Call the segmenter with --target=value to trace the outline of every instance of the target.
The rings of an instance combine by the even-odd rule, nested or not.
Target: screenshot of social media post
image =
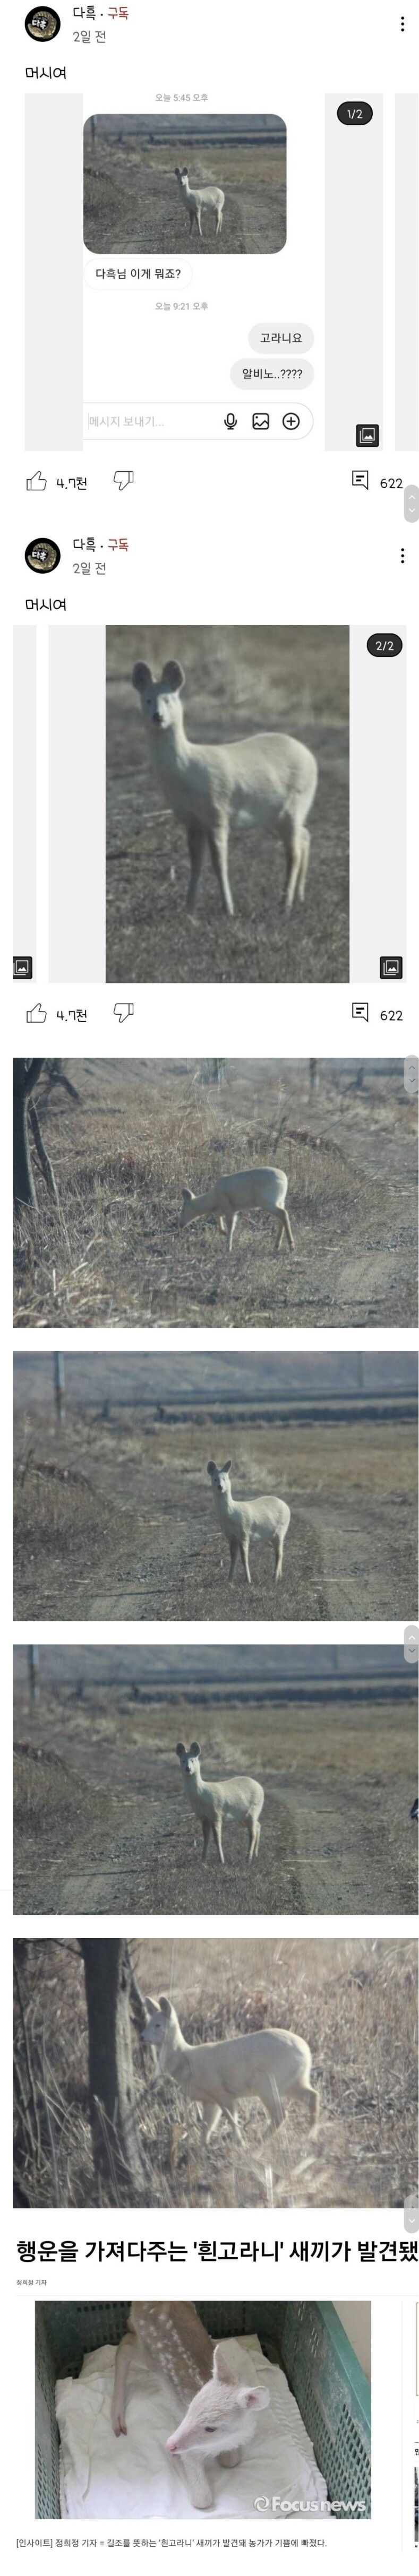
[[[278,31],[271,8],[263,7],[256,30],[242,21],[238,45],[234,20],[217,7],[205,29],[187,6],[180,30],[165,11],[160,32],[139,20],[137,6],[75,9],[66,0],[55,32],[28,14],[18,50],[25,111],[26,235],[26,445],[32,450],[46,432],[49,447],[86,444],[189,439],[279,440],[286,449],[314,440],[328,452],[361,451],[361,466],[392,437],[404,461],[418,446],[418,349],[417,302],[418,105],[412,12],[384,19],[375,1],[367,16],[358,3],[350,15],[352,88],[348,79],[348,28],[324,0],[315,18],[303,1]],[[60,364],[36,345],[36,227],[53,195],[55,212],[51,275]],[[395,283],[391,343],[384,332],[384,302]],[[347,328],[348,307],[356,316],[356,331]]]
[[[0,2188],[4,2238],[4,2346],[12,2398],[1,2518],[6,2557],[317,2552],[332,2576],[419,2564],[419,1524],[417,705],[419,700],[419,50],[414,0],[262,0],[258,15],[163,0],[153,20],[137,0],[35,0],[4,23],[4,162],[11,249],[4,254],[4,908],[3,1139],[12,1160],[11,1244],[0,1267],[3,1354],[3,1716],[0,1796],[1,2060],[6,2074]]]

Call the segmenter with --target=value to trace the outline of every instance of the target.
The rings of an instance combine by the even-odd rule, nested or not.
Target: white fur
[[[212,1832],[220,1863],[225,1864],[222,1843],[222,1822],[228,1819],[246,1827],[248,1835],[248,1860],[258,1853],[261,1827],[260,1822],[264,1800],[264,1789],[250,1777],[235,1777],[213,1782],[203,1781],[200,1764],[200,1745],[194,1740],[188,1752],[183,1742],[179,1742],[176,1749],[189,1802],[202,1824],[203,1846],[202,1859],[206,1861],[209,1839]]]
[[[136,2345],[141,2357],[159,2372],[162,2381],[171,2386],[177,2411],[180,2404],[187,2409],[166,2444],[168,2452],[187,2456],[185,2472],[189,2496],[197,2509],[206,2510],[212,2503],[212,2492],[205,2461],[216,2458],[226,2465],[238,2462],[243,2442],[250,2439],[256,2427],[256,2412],[270,2402],[267,2391],[246,2387],[236,2380],[218,2346],[214,2347],[192,2303],[159,2301],[132,2303],[127,2330],[116,2355],[112,2409],[112,2427],[117,2436],[126,2433],[126,2398],[130,2360]]]
[[[249,1550],[251,1537],[273,1544],[275,1560],[275,1582],[282,1578],[283,1548],[291,1516],[289,1506],[282,1499],[265,1495],[249,1499],[233,1499],[230,1478],[231,1459],[219,1470],[215,1461],[209,1460],[207,1470],[210,1479],[215,1510],[224,1535],[228,1537],[230,1549],[230,1581],[233,1577],[237,1554],[239,1551],[247,1581],[250,1586]]]
[[[186,828],[191,868],[187,910],[194,916],[201,872],[207,844],[220,889],[224,911],[231,916],[234,912],[228,873],[229,826],[274,826],[285,848],[288,865],[286,909],[292,908],[296,887],[303,901],[309,859],[310,837],[305,825],[317,785],[317,763],[311,751],[293,738],[281,733],[264,733],[221,745],[192,743],[185,734],[180,694],[185,675],[179,662],[168,661],[159,680],[154,680],[149,665],[138,661],[133,668],[133,686],[138,692],[160,790]]]
[[[145,2003],[148,2016],[143,2042],[158,2050],[161,2072],[177,2083],[187,2099],[201,2102],[204,2119],[211,2105],[204,2141],[207,2145],[218,2129],[223,2114],[236,2132],[238,2128],[237,2103],[242,2097],[251,2096],[260,2099],[268,2112],[271,2130],[278,2126],[283,2098],[303,2093],[310,2095],[310,2123],[316,2129],[318,2116],[318,2095],[311,2083],[311,2052],[307,2042],[294,2033],[274,2028],[237,2035],[228,2040],[189,2044],[183,2035],[175,2008],[166,1996],[160,1996],[159,2001],[146,1996]]]
[[[220,1235],[227,1235],[229,1254],[240,1210],[255,1207],[271,1213],[278,1212],[277,1250],[285,1232],[291,1251],[295,1248],[290,1222],[285,1206],[289,1177],[277,1167],[255,1167],[226,1175],[220,1175],[210,1189],[197,1195],[185,1186],[179,1224],[185,1227],[202,1215],[216,1215]]]
[[[221,231],[225,198],[224,191],[215,185],[190,186],[186,165],[182,170],[176,167],[175,176],[183,197],[188,205],[190,226],[190,234],[196,221],[199,234],[202,239],[201,212],[214,210],[216,217],[216,239]]]

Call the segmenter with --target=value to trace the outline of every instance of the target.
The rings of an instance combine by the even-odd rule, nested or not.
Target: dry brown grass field
[[[349,977],[349,629],[334,627],[148,627],[107,628],[106,803],[106,849],[107,979],[113,982],[346,982]],[[186,674],[183,701],[186,734],[193,741],[227,743],[261,731],[290,733],[316,753],[319,783],[310,816],[311,854],[304,904],[285,912],[286,862],[275,828],[242,826],[231,831],[229,869],[235,919],[226,920],[210,861],[205,861],[194,922],[185,912],[189,870],[184,826],[168,808],[151,761],[138,695],[131,686],[134,661],[147,660],[156,676],[171,655],[180,661]]]
[[[416,2064],[417,1986],[417,1942],[395,1939],[260,1939],[251,1935],[241,1939],[132,1940],[131,1957],[142,1993],[170,1992],[188,2041],[222,2038],[267,2026],[293,2030],[309,2042],[321,2101],[318,2137],[311,2136],[304,2106],[291,2105],[276,2134],[270,2134],[263,2106],[245,2099],[239,2105],[240,2141],[236,2145],[224,2123],[210,2147],[205,2147],[195,2104],[186,2105],[177,2086],[160,2078],[153,2090],[147,2072],[147,2057],[133,2025],[139,2139],[145,2177],[144,2206],[155,2208],[344,2207],[400,2208],[416,2189],[418,2134]],[[88,2120],[87,2027],[82,1959],[77,1941],[35,1940],[20,1955],[20,1979],[33,2092],[34,2151],[22,2165],[20,2097],[27,2080],[21,2010],[16,2004],[16,2197],[33,2207],[92,2207],[96,2194]]]
[[[416,1326],[417,1320],[417,1105],[404,1091],[402,1062],[391,1071],[377,1061],[363,1068],[331,1059],[318,1063],[318,1091],[312,1095],[307,1061],[228,1061],[219,1087],[210,1082],[211,1067],[201,1061],[88,1059],[67,1064],[79,1097],[73,1100],[43,1073],[35,1097],[58,1188],[59,1208],[52,1202],[31,1145],[38,1209],[18,1211],[14,1227],[14,1324],[24,1326],[77,1326],[306,1327]],[[183,1232],[179,1223],[184,1185],[203,1192],[225,1171],[276,1162],[288,1173],[288,1206],[295,1243],[294,1257],[284,1242],[277,1254],[275,1219],[256,1210],[241,1214],[230,1258],[213,1219],[201,1219]]]
[[[417,1614],[417,1362],[390,1354],[372,1364],[376,1395],[340,1393],[353,1375],[351,1356],[291,1359],[201,1353],[195,1361],[182,1355],[72,1354],[66,1361],[66,1420],[58,1422],[53,1408],[53,1363],[40,1354],[15,1358],[14,1613],[17,1619],[92,1620],[404,1620]],[[273,1582],[273,1551],[265,1546],[253,1548],[251,1589],[239,1575],[230,1583],[228,1546],[217,1523],[207,1472],[208,1457],[223,1459],[233,1457],[233,1494],[278,1494],[291,1508],[281,1585]],[[305,1390],[300,1409],[295,1375]]]
[[[110,135],[111,119],[98,117],[84,126],[84,236],[86,247],[95,254],[201,257],[277,253],[285,246],[287,222],[286,135],[280,119],[259,144],[250,125],[247,140],[243,132],[244,120],[237,120],[237,140],[223,135],[223,120],[200,118],[166,118],[164,134],[155,133],[152,118],[131,119],[113,120],[116,131]],[[188,167],[190,185],[219,185],[225,195],[221,233],[216,240],[214,212],[202,211],[202,239],[195,224],[190,235],[189,211],[175,179],[176,166]]]
[[[240,1650],[236,1651],[237,1679],[211,1693],[211,1669],[201,1688],[192,1648],[193,1670],[185,1698],[179,1677],[148,1702],[140,1652],[134,1660],[144,1704],[135,1701],[125,1655],[102,1649],[100,1676],[90,1674],[91,1650],[76,1650],[77,1673],[48,1678],[41,1648],[39,1699],[31,1705],[23,1653],[15,1680],[14,1821],[14,1906],[16,1914],[256,1916],[346,1914],[416,1914],[418,1897],[417,1826],[409,1814],[417,1788],[417,1684],[415,1674],[394,1674],[392,1693],[369,1686],[367,1653],[360,1653],[360,1673],[309,1703],[307,1696],[288,1698],[284,1681],[275,1701],[264,1699],[263,1667],[244,1704],[240,1699]],[[177,1740],[200,1742],[204,1780],[251,1773],[265,1789],[258,1864],[247,1865],[247,1835],[228,1821],[223,1834],[225,1866],[221,1868],[212,1844],[207,1865],[202,1865],[202,1830],[186,1796],[175,1751]],[[311,1682],[319,1692],[315,1649]]]

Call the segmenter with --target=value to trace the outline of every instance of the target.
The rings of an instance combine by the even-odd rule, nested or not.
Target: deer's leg
[[[200,207],[197,207],[196,212],[196,218],[198,230],[201,240],[202,238],[201,212]]]
[[[229,883],[228,870],[228,828],[226,824],[220,822],[209,835],[210,850],[213,867],[219,883],[224,911],[229,917],[233,917],[234,909]]]
[[[306,827],[302,826],[300,835],[302,846],[302,855],[298,888],[298,892],[300,903],[304,900],[305,889],[309,863],[310,849],[310,834]]]
[[[282,1578],[282,1567],[284,1539],[284,1532],[276,1536],[274,1543],[275,1561],[275,1583]]]
[[[212,1825],[212,1831],[220,1863],[224,1866],[224,1855],[222,1845],[221,1818],[215,1818]]]
[[[115,2435],[126,2434],[127,2430],[125,2415],[127,2382],[130,2360],[135,2350],[136,2337],[132,2332],[128,2331],[119,2345],[116,2356],[112,2402],[112,2424]]]
[[[257,1826],[254,1822],[249,1820],[247,1827],[248,1835],[248,1863],[252,1861],[255,1852],[257,1853],[258,1846],[257,1835],[258,1830]]]
[[[196,2454],[181,2459],[181,2466],[184,2467],[187,2488],[191,2501],[197,2510],[205,2510],[211,2507],[213,2499],[209,2480],[203,2460]]]
[[[188,827],[187,837],[191,868],[187,899],[187,909],[189,914],[193,916],[196,909],[199,884],[205,852],[205,835],[200,826],[194,824]]]
[[[249,1562],[249,1539],[244,1537],[244,1540],[239,1542],[240,1550],[240,1554],[248,1586],[251,1584],[251,1580]]]
[[[300,823],[291,799],[290,804],[281,817],[281,832],[288,862],[288,872],[286,894],[286,912],[291,910],[303,863],[303,828]]]
[[[202,1824],[203,1840],[202,1861],[203,1863],[207,1860],[208,1847],[211,1829],[210,1820],[202,1818]]]
[[[283,1224],[291,1252],[295,1250],[295,1243],[288,1214],[285,1207],[282,1212]]]
[[[284,1229],[284,1212],[282,1210],[278,1212],[278,1225],[276,1243],[277,1252],[282,1244]]]
[[[234,1234],[237,1223],[237,1210],[233,1210],[230,1220],[228,1239],[228,1253],[230,1253]]]
[[[222,2116],[222,2104],[215,2104],[206,2132],[205,2139],[205,2144],[208,2144],[219,2128]]]
[[[230,1539],[230,1565],[229,1580],[232,1581],[238,1550],[238,1541],[235,1539]]]

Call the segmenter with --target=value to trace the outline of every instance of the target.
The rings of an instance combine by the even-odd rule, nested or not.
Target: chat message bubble
[[[292,357],[308,351],[313,344],[314,334],[310,326],[277,322],[270,325],[266,323],[256,323],[249,332],[249,346],[261,353],[266,349]]]

